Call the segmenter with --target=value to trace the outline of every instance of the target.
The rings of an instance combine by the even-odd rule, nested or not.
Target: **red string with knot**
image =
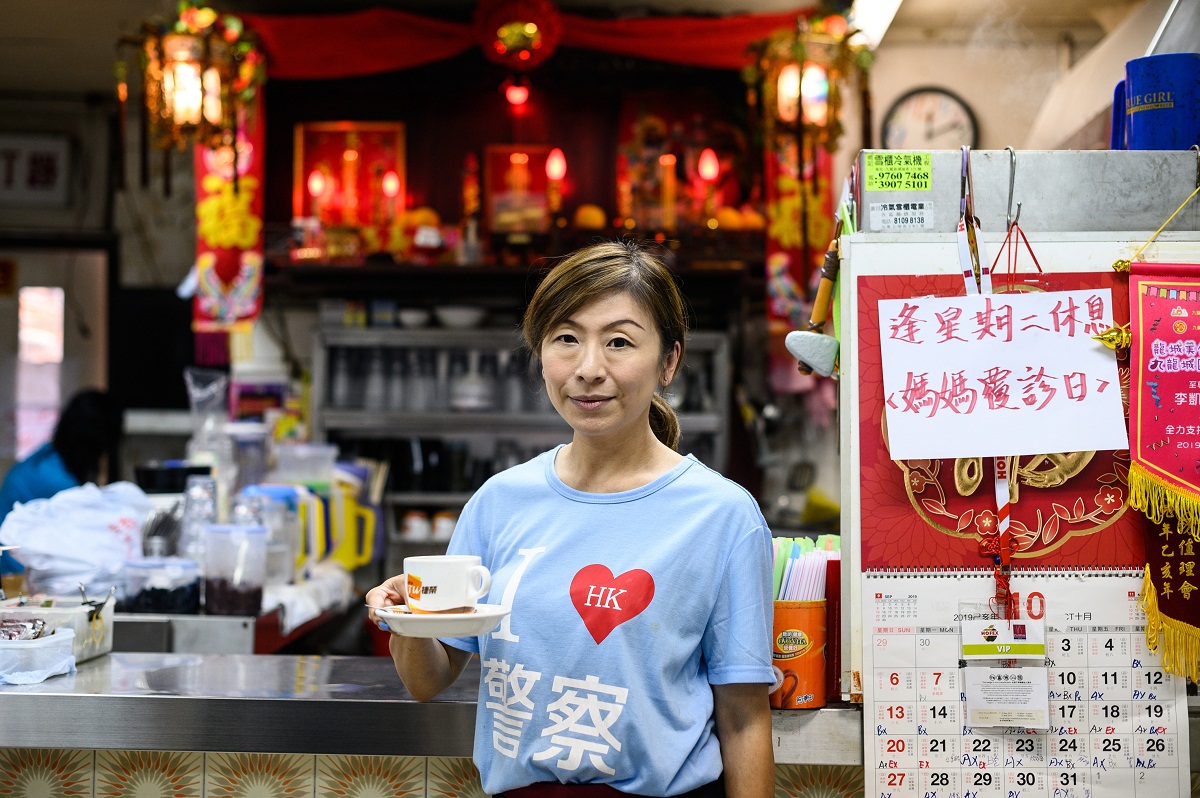
[[[992,612],[999,618],[1010,620],[1016,617],[1017,609],[1016,602],[1010,589],[1012,542],[1008,528],[1005,524],[998,534],[981,538],[979,546],[981,554],[993,556],[994,562],[994,576],[996,584],[996,594],[988,601]]]
[[[1004,255],[1006,262],[1004,285],[1008,291],[1012,290],[1016,282],[1017,267],[1020,243],[1023,244],[1039,274],[1044,273],[1027,237],[1018,223],[1015,220],[1009,224],[1006,236],[1001,245],[991,267],[991,272],[995,276],[1000,258]]]

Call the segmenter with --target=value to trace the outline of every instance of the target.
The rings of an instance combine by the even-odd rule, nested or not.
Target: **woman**
[[[522,323],[525,342],[539,356],[549,400],[573,429],[572,441],[493,477],[469,500],[460,517],[448,553],[478,555],[493,574],[489,602],[511,606],[511,615],[495,632],[480,637],[439,640],[391,636],[390,652],[408,690],[421,701],[434,697],[459,677],[473,652],[483,660],[474,754],[485,792],[515,798],[558,795],[771,796],[775,786],[768,693],[771,682],[770,532],[753,498],[738,486],[676,449],[680,431],[674,412],[658,392],[670,384],[683,362],[686,326],[683,302],[669,269],[635,244],[609,242],[579,250],[551,270],[536,291]],[[400,604],[404,577],[395,577],[367,593],[369,606]]]
[[[105,393],[95,390],[84,390],[74,395],[62,411],[51,440],[11,468],[0,487],[0,523],[16,504],[53,496],[63,490],[99,481],[106,456],[119,440],[122,432],[122,415],[115,402]],[[20,573],[25,569],[6,551],[0,561],[4,573]]]

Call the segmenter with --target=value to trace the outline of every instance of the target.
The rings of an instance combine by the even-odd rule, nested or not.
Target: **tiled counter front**
[[[318,798],[486,798],[470,758],[223,753],[50,749],[4,749],[0,751],[0,796],[7,798]],[[862,767],[841,766],[780,765],[776,769],[776,798],[838,798],[861,795],[863,780]]]

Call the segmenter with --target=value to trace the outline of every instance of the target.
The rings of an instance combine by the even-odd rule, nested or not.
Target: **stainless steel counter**
[[[434,702],[419,703],[402,687],[389,658],[156,653],[112,653],[80,665],[76,673],[28,686],[0,686],[0,748],[12,747],[428,756],[471,756],[480,665],[474,658],[462,678]],[[853,706],[843,708],[773,713],[776,762],[862,765],[862,711]]]
[[[0,747],[31,747],[384,755],[465,756],[471,755],[479,668],[477,659],[468,673],[438,699],[428,703],[416,702],[400,683],[389,658],[143,653],[112,653],[80,665],[76,674],[54,677],[34,686],[0,686]]]

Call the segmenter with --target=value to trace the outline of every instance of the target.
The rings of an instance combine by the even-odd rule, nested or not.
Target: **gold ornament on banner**
[[[1109,329],[1099,335],[1092,336],[1094,340],[1098,341],[1108,348],[1115,351],[1120,350],[1128,350],[1131,343],[1131,334],[1129,325],[1127,324]]]

